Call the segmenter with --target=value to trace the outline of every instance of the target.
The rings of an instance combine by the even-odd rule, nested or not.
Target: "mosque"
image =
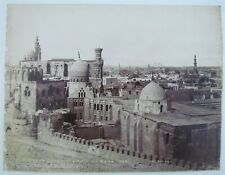
[[[8,82],[10,96],[14,101],[15,106],[23,112],[34,114],[37,110],[45,108],[52,110],[63,108],[67,108],[70,110],[72,121],[76,121],[81,126],[85,124],[86,128],[86,137],[91,138],[108,138],[119,140],[122,145],[136,153],[156,155],[158,158],[174,159],[205,161],[213,163],[219,161],[220,153],[220,135],[221,115],[220,111],[203,108],[189,104],[175,103],[167,99],[164,89],[157,83],[152,81],[142,89],[139,98],[135,99],[126,100],[120,97],[107,97],[103,96],[104,88],[102,83],[103,73],[103,67],[102,48],[95,48],[95,59],[91,60],[82,60],[79,55],[77,60],[73,59],[55,59],[44,61],[41,60],[41,50],[39,42],[37,37],[34,51],[20,62],[20,66],[16,68],[11,68],[8,73]],[[90,129],[94,126],[100,126],[96,130]]]

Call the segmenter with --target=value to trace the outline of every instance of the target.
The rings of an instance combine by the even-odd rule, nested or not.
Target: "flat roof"
[[[221,121],[221,109],[208,108],[199,106],[194,104],[188,104],[182,103],[172,102],[171,106],[172,106],[170,111],[156,115],[154,114],[145,114],[141,117],[143,117],[147,119],[168,124],[173,126],[177,126],[205,124],[220,123]],[[120,99],[119,101],[123,104],[123,108],[127,111],[133,113],[134,109],[135,100],[124,100]],[[140,114],[135,114],[138,115]]]

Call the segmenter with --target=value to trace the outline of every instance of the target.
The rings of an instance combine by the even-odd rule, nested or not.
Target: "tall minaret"
[[[37,35],[35,45],[35,59],[36,61],[40,61],[41,59],[41,48],[39,43],[39,39]]]
[[[102,53],[103,49],[98,47],[99,48],[95,48],[95,61],[96,59],[94,66],[94,77],[96,81],[97,82],[95,82],[99,90],[99,96],[101,96],[102,95],[104,91],[103,84],[103,66],[104,62],[102,57]]]
[[[102,50],[104,49],[100,48],[96,48],[95,51],[96,55],[96,59],[97,61],[101,61],[102,57]]]
[[[197,59],[195,54],[194,57],[194,68],[197,68]]]
[[[195,54],[194,57],[194,69],[195,73],[198,73],[197,66],[197,59]]]
[[[103,69],[102,71],[103,67],[102,50],[104,49],[100,48],[96,48],[95,51],[96,59],[95,57],[96,61],[96,78],[101,78],[102,80],[103,74]]]

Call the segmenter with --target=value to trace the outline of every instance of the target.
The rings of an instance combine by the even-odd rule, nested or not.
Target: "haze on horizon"
[[[46,60],[54,58],[72,58],[77,59],[77,52],[79,51],[81,55],[81,59],[93,59],[95,55],[94,48],[99,47],[103,48],[104,65],[139,66],[155,66],[159,65],[168,66],[192,66],[194,54],[197,54],[198,66],[222,66],[222,35],[220,11],[220,6],[163,6],[141,5],[8,5],[7,15],[7,44],[6,63],[12,64],[16,64],[21,60],[33,49],[36,36],[38,35],[42,51],[42,60]]]

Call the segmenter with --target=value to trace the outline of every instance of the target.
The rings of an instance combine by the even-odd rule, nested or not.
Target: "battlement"
[[[183,170],[198,170],[213,169],[212,165],[207,165],[206,163],[194,162],[187,161],[174,159],[172,160],[168,160],[162,157],[158,157],[157,155],[150,155],[132,151],[123,147],[115,146],[113,146],[109,144],[104,143],[98,144],[94,144],[94,142],[93,141],[80,138],[69,135],[63,134],[58,132],[54,132],[53,129],[49,129],[45,127],[41,127],[39,132],[38,135],[38,139],[42,142],[47,143],[51,145],[57,146],[75,151],[80,151],[85,152],[89,154],[94,154],[97,156],[103,156],[106,158],[114,158],[118,160],[124,160],[122,159],[128,160],[134,162],[139,162],[141,163],[150,165],[151,164],[160,164],[163,166],[167,166],[176,167],[176,169]]]

